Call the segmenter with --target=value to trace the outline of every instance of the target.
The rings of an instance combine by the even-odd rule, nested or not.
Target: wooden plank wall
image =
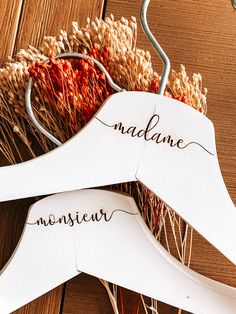
[[[235,149],[236,137],[236,45],[236,15],[233,11],[231,1],[179,0],[158,1],[152,0],[148,14],[149,25],[170,58],[173,69],[178,69],[181,63],[185,65],[189,74],[193,72],[201,72],[204,80],[204,84],[208,89],[208,116],[214,123],[216,130],[216,137],[219,159],[224,178],[232,199],[236,201],[236,153]],[[18,49],[26,47],[28,43],[38,46],[45,35],[56,35],[61,28],[68,30],[72,21],[77,20],[82,26],[85,22],[87,16],[94,17],[113,13],[117,19],[124,15],[128,18],[132,15],[138,17],[141,4],[141,0],[107,0],[104,7],[104,0],[1,0],[0,7],[0,24],[1,28],[0,49],[0,60],[1,64]],[[96,313],[100,314],[113,313],[104,289],[98,280],[87,275],[83,274],[71,280],[65,285],[57,288],[14,313],[45,314],[73,314],[78,313],[83,314]],[[231,285],[236,286],[236,274],[235,267],[195,232],[192,268],[209,277]],[[14,249],[21,233],[29,205],[33,200],[8,202],[0,205],[0,267],[3,267]],[[156,71],[161,72],[161,64],[139,26],[138,43],[139,48],[151,50]],[[177,313],[177,309],[161,304],[159,311],[165,314]]]

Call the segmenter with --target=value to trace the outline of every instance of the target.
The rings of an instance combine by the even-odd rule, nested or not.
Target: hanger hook
[[[166,87],[170,70],[170,63],[169,59],[164,51],[151,32],[148,25],[147,20],[147,9],[150,2],[150,0],[144,0],[142,4],[141,10],[140,14],[142,27],[146,35],[149,39],[155,50],[156,50],[164,65],[163,72],[162,70],[162,75],[158,91],[158,94],[163,95]]]
[[[37,129],[49,139],[58,146],[62,145],[62,143],[45,129],[37,120],[35,116],[32,108],[31,99],[31,94],[33,81],[32,78],[30,78],[27,85],[25,93],[25,100],[26,110],[31,120]],[[124,89],[123,89],[116,84],[115,84],[110,75],[103,65],[100,62],[93,58],[83,54],[79,53],[65,53],[61,54],[57,54],[56,59],[61,59],[59,58],[68,59],[75,59],[80,58],[93,61],[100,69],[103,73],[104,72],[109,84],[112,88],[118,92],[124,91]],[[50,60],[48,58],[45,63],[49,64]]]
[[[236,0],[231,0],[233,8],[234,8],[235,11],[236,9]]]

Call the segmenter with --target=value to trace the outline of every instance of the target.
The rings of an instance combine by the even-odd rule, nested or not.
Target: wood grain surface
[[[12,54],[16,37],[19,21],[23,1],[21,0],[11,0],[7,1],[1,1],[0,4],[0,27],[1,31],[0,42],[0,63],[2,64],[7,57]]]
[[[15,44],[15,51],[21,48],[26,48],[29,43],[35,46],[39,46],[44,36],[51,35],[58,35],[60,30],[71,30],[71,21],[79,21],[81,25],[85,25],[87,17],[101,17],[103,10],[103,0],[92,1],[80,0],[79,1],[75,0],[28,0],[23,2],[23,7],[22,7],[20,23],[18,28],[18,32]]]
[[[236,201],[236,94],[236,12],[234,12],[230,1],[181,0],[177,1],[152,0],[148,13],[148,20],[151,29],[170,58],[172,67],[178,71],[180,64],[184,64],[189,75],[194,72],[200,72],[203,77],[203,82],[208,90],[208,116],[213,122],[215,126],[218,155],[220,164],[227,188],[234,202]],[[38,46],[45,35],[55,35],[62,29],[69,30],[72,20],[76,20],[83,26],[88,16],[92,17],[113,14],[115,18],[136,16],[138,19],[142,0],[107,0],[104,5],[103,0],[1,0],[0,7],[0,23],[2,34],[0,41],[0,60],[1,64],[5,61],[7,56],[21,48],[25,48],[28,43]],[[59,313],[68,314],[108,314],[113,312],[104,288],[98,279],[82,274],[25,306],[14,313],[45,314],[55,314]],[[211,278],[236,287],[236,268],[206,241],[195,232],[191,268]],[[0,205],[0,268],[4,265],[12,253],[21,234],[29,205],[34,201],[30,199],[4,203]],[[157,72],[161,73],[162,65],[142,31],[139,23],[138,36],[138,47],[150,50],[153,56],[153,63]],[[178,313],[177,309],[160,303],[159,314],[167,314]],[[125,313],[131,313],[130,306],[126,301]],[[124,298],[128,299],[132,293],[127,291]]]

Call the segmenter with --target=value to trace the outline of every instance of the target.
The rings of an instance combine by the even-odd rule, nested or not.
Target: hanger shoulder
[[[205,314],[210,313],[234,313],[236,304],[236,289],[223,285],[200,275],[190,270],[175,259],[158,243],[144,223],[144,222],[133,199],[129,198],[124,200],[116,195],[111,205],[107,207],[107,213],[112,213],[117,207],[124,208],[129,212],[136,215],[129,215],[118,212],[113,217],[108,223],[104,222],[100,224],[96,224],[96,229],[92,224],[77,230],[77,251],[76,255],[78,268],[82,271],[159,300],[194,313],[202,313],[202,308],[206,309]],[[91,233],[93,237],[97,241],[91,241]],[[105,191],[101,191],[101,196],[104,200],[103,192]],[[125,200],[128,205],[123,205]],[[81,249],[84,245],[85,250]],[[83,233],[83,237],[79,235]]]
[[[37,228],[27,224],[33,221],[33,216],[41,217],[46,207],[50,212],[50,206],[53,206],[52,199],[45,199],[42,204],[39,200],[29,211],[27,221],[20,240],[11,258],[0,273],[0,308],[2,314],[8,314],[28,303],[43,294],[78,274],[75,264],[73,236],[72,230],[61,227],[59,228]]]
[[[128,127],[136,126],[139,129],[143,128],[155,107],[154,103],[139,97],[137,93],[121,92],[110,97],[102,108],[86,127],[74,137],[65,144],[58,148],[42,156],[20,164],[0,168],[0,201],[23,198],[38,195],[43,195],[82,188],[107,185],[135,180],[135,175],[142,150],[143,145],[143,141],[134,141],[132,137],[124,134]]]
[[[137,178],[162,199],[184,219],[236,265],[236,235],[235,231],[236,221],[236,212],[235,207],[227,191],[221,174],[216,152],[214,128],[211,121],[195,110],[175,101],[159,95],[157,104],[156,113],[159,117],[159,121],[152,133],[161,133],[159,140],[160,144],[153,141],[145,147],[137,174]],[[223,229],[224,231],[224,237],[220,236]],[[166,142],[160,141],[166,136]],[[168,143],[169,135],[171,138]]]
[[[53,195],[38,202],[30,209],[25,228],[19,244],[11,259],[0,275],[0,307],[3,314],[10,312],[76,275],[80,271],[85,272],[143,294],[195,313],[202,313],[202,309],[206,309],[204,313],[225,314],[235,313],[236,299],[235,289],[206,278],[190,270],[178,262],[156,241],[140,216],[138,209],[133,199],[120,193],[110,192],[102,190],[81,190]]]

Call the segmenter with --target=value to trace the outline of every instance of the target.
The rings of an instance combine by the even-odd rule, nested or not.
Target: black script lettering
[[[55,217],[52,213],[50,216],[49,214],[49,223],[50,225],[54,225],[55,223]]]
[[[131,213],[121,209],[117,209],[111,212],[110,216],[107,216],[107,213],[104,213],[104,218],[106,222],[108,222],[112,219],[113,215],[117,212],[122,212],[126,214],[132,215],[136,215],[139,213]]]
[[[106,221],[104,222],[109,222],[112,218],[115,212],[121,212],[130,215],[136,215],[139,213],[133,213],[120,209],[113,210],[109,216],[108,212],[104,211],[104,209],[100,209],[99,211],[91,214],[85,213],[82,214],[80,219],[79,212],[77,211],[74,216],[73,213],[69,213],[65,215],[63,215],[57,219],[56,218],[54,214],[50,214],[47,218],[42,218],[42,217],[36,220],[36,222],[27,222],[27,224],[40,226],[41,225],[46,227],[55,225],[56,224],[62,224],[67,225],[72,228],[75,224],[79,225],[83,223],[95,222],[99,222],[102,220]]]
[[[159,133],[157,139],[156,138],[156,143],[166,143],[170,145],[172,147],[176,146],[177,145],[177,141],[176,144],[170,135],[166,136],[164,136],[164,137],[160,139],[161,135],[161,133]]]
[[[95,117],[99,122],[108,127],[120,132],[123,135],[127,134],[134,138],[136,137],[141,138],[142,138],[146,141],[153,141],[157,144],[166,144],[170,146],[172,148],[176,147],[179,149],[184,149],[186,148],[190,145],[196,145],[200,147],[204,150],[209,154],[213,156],[215,155],[212,153],[202,145],[199,143],[195,141],[187,142],[189,143],[184,143],[184,139],[174,139],[171,134],[165,135],[161,132],[157,132],[152,134],[150,134],[157,126],[160,120],[160,116],[158,114],[154,114],[149,120],[147,124],[145,129],[137,130],[137,126],[131,126],[125,127],[122,122],[117,123],[113,125],[110,125]]]
[[[152,136],[151,138],[148,138],[148,135],[150,131],[154,129],[159,122],[159,115],[155,114],[156,115],[153,115],[150,119],[144,132],[144,139],[147,141],[152,140]],[[153,121],[154,123],[152,126]]]
[[[137,137],[143,137],[145,132],[145,130],[139,130],[137,133]]]
[[[37,220],[36,223],[38,225],[42,225],[46,226],[50,223],[46,223],[46,221],[42,218],[41,218]]]
[[[122,122],[119,123],[114,125],[114,130],[118,130],[121,131],[122,135],[123,134],[127,133],[125,131],[124,125],[123,127]]]
[[[183,148],[179,145],[182,144],[184,142],[183,139],[179,139],[176,144],[178,148],[182,149]]]
[[[70,224],[68,225],[73,226],[74,224],[74,219],[72,218],[70,212],[68,215],[68,217],[67,217],[64,215],[57,220],[57,223],[61,224],[65,223],[63,224]]]
[[[135,131],[136,131],[136,127],[132,126],[128,128],[127,133],[127,134],[131,134],[132,137],[135,137],[136,136]]]

